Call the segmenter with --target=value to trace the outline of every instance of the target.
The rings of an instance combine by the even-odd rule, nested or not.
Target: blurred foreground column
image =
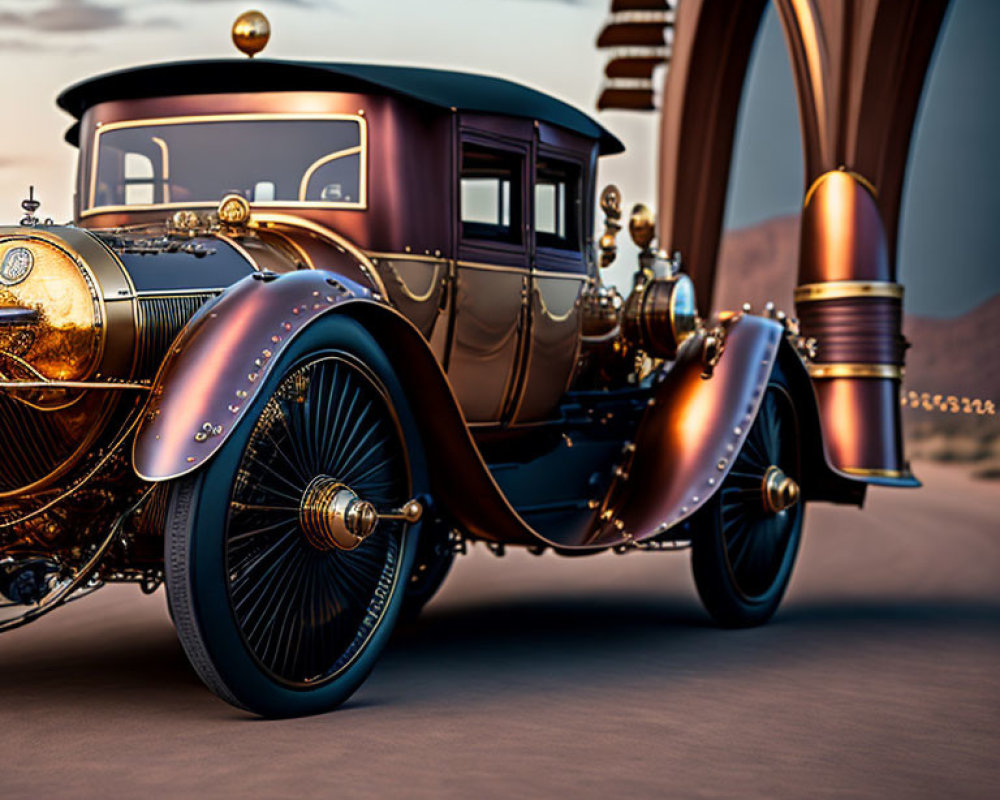
[[[832,464],[847,473],[884,482],[912,481],[902,450],[899,390],[906,344],[902,336],[902,287],[896,281],[896,256],[900,201],[912,129],[928,66],[948,0],[776,0],[790,50],[797,88],[805,163],[806,188],[801,221],[799,284],[795,297],[803,335],[817,339],[816,358],[810,369],[818,396],[826,445]]]

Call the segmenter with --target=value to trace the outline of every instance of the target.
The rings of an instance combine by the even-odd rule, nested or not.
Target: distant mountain
[[[744,302],[750,302],[757,311],[768,301],[773,301],[777,307],[794,316],[793,291],[796,284],[799,244],[799,215],[792,215],[772,219],[751,227],[729,231],[723,236],[719,257],[719,263],[713,308],[717,310],[739,309]]]
[[[912,345],[907,354],[905,388],[935,394],[978,397],[1000,401],[1000,320],[1000,295],[996,295],[965,314],[951,319],[938,319],[908,315],[904,322],[904,333]],[[794,314],[792,295],[796,281],[799,238],[798,217],[794,215],[772,219],[753,227],[726,232],[721,246],[714,309],[736,309],[749,301],[758,311],[768,299],[790,314]],[[928,417],[927,412],[921,412],[919,417]],[[992,420],[1000,421],[1000,414]]]

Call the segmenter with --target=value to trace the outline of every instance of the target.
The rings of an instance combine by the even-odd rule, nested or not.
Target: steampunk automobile
[[[604,234],[594,238],[598,159],[624,149],[617,139],[585,114],[547,95],[497,78],[405,67],[239,59],[160,64],[104,75],[73,86],[57,102],[77,120],[66,137],[80,151],[73,224],[38,220],[38,202],[29,197],[21,225],[0,229],[0,578],[4,629],[28,622],[109,582],[133,582],[149,593],[163,583],[184,652],[207,685],[228,702],[266,716],[296,715],[334,708],[361,685],[400,615],[413,617],[441,584],[454,556],[472,542],[567,555],[690,548],[697,587],[709,612],[724,626],[757,625],[773,615],[788,582],[800,540],[806,500],[861,503],[867,482],[912,484],[910,476],[879,477],[830,463],[803,340],[790,318],[746,309],[703,321],[679,257],[656,250],[650,213],[638,206],[627,223],[642,253],[627,297],[602,283],[599,263],[610,263],[622,215],[617,190],[603,191]]]

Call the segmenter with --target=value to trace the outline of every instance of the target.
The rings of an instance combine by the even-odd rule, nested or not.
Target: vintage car
[[[657,251],[650,212],[638,206],[628,223],[642,254],[627,298],[602,283],[599,264],[612,260],[622,201],[612,186],[601,195],[605,230],[594,237],[598,159],[624,149],[615,137],[583,113],[547,95],[497,78],[417,68],[239,58],[151,65],[96,77],[65,90],[58,103],[77,120],[66,137],[80,151],[73,224],[39,221],[33,196],[19,226],[0,228],[0,583],[6,630],[110,582],[135,582],[148,593],[163,583],[180,640],[198,675],[224,700],[264,716],[296,715],[334,708],[358,689],[400,617],[413,617],[440,585],[455,555],[473,542],[567,555],[690,548],[698,589],[709,612],[724,626],[759,625],[777,609],[797,555],[806,500],[860,503],[869,481],[830,466],[798,331],[782,314],[737,311],[702,321],[679,257]],[[260,37],[236,37],[251,55]]]

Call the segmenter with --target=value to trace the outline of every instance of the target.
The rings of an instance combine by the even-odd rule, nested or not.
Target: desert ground
[[[457,563],[443,590],[416,623],[399,631],[372,676],[348,705],[333,714],[290,721],[262,721],[235,711],[204,690],[186,663],[167,616],[163,592],[147,597],[132,587],[110,587],[0,640],[0,734],[4,759],[0,797],[264,797],[273,798],[498,797],[838,797],[947,798],[996,797],[1000,748],[1000,482],[974,480],[966,467],[916,464],[926,487],[912,491],[873,490],[865,510],[812,506],[790,595],[771,624],[748,632],[716,630],[698,605],[685,554],[642,553],[569,559],[514,553],[501,560],[479,547]]]

